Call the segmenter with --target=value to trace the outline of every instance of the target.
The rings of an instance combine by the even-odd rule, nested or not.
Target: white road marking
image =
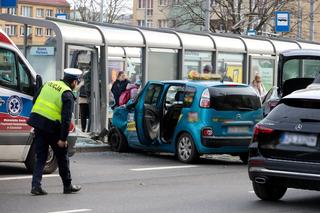
[[[160,170],[175,169],[179,169],[190,168],[199,167],[195,165],[189,165],[187,166],[173,166],[159,167],[143,168],[129,169],[132,171],[145,171]]]
[[[49,213],[72,213],[81,212],[85,212],[92,211],[92,209],[77,209],[73,210],[68,210],[62,211],[48,212]]]
[[[32,179],[32,177],[30,174],[29,176],[25,176],[11,177],[0,178],[0,181],[9,180],[13,180],[28,179]],[[56,174],[50,174],[48,175],[43,175],[44,179],[46,177],[57,177],[60,175]]]

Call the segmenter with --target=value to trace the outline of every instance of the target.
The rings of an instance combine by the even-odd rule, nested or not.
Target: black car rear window
[[[282,100],[278,106],[276,107],[270,112],[266,118],[274,121],[283,122],[303,122],[307,121],[314,122],[320,122],[320,101],[304,100],[290,99],[292,100]]]
[[[215,110],[224,111],[232,111],[236,110],[245,111],[250,111],[259,109],[261,106],[260,98],[258,97],[254,91],[254,90],[249,87],[227,86],[225,87],[211,87],[209,88],[210,96],[210,102],[211,108],[214,108]]]

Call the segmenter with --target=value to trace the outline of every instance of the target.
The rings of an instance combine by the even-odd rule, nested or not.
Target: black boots
[[[76,185],[72,185],[72,184],[66,187],[64,187],[63,193],[65,194],[69,194],[77,192],[81,190],[81,186]]]
[[[40,187],[32,187],[31,192],[31,194],[36,195],[47,195],[47,192]]]

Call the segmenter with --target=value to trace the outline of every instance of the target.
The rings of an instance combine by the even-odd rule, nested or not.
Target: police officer
[[[81,188],[80,186],[72,185],[71,182],[71,176],[69,166],[69,160],[67,148],[68,146],[67,140],[73,109],[75,98],[72,92],[79,82],[80,77],[82,73],[80,69],[68,68],[64,70],[64,76],[63,80],[57,81],[50,81],[44,84],[40,91],[35,96],[33,101],[34,103],[28,124],[34,128],[35,138],[35,142],[36,162],[33,174],[31,194],[36,195],[47,195],[46,191],[42,189],[41,184],[42,175],[48,154],[48,147],[50,145],[58,161],[59,173],[63,183],[63,193],[68,194],[78,192]]]

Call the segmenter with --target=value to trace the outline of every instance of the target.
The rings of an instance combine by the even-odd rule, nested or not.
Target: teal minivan
[[[139,94],[137,98],[126,105],[116,108],[113,115],[112,123],[113,127],[109,130],[108,140],[113,150],[118,151],[125,151],[129,148],[137,149],[155,152],[167,152],[176,154],[180,161],[187,163],[194,162],[201,154],[227,154],[238,155],[243,162],[247,163],[248,153],[248,148],[255,124],[262,119],[261,101],[253,89],[248,85],[230,82],[214,81],[190,80],[176,80],[172,81],[149,81]]]

